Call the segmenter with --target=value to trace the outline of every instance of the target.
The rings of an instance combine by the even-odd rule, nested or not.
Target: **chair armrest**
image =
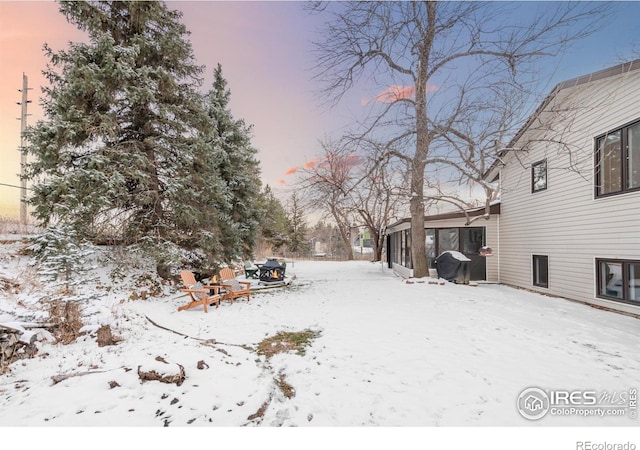
[[[203,288],[197,289],[185,288],[181,288],[181,291],[184,292],[193,292],[197,293],[202,292],[206,292],[207,290]]]

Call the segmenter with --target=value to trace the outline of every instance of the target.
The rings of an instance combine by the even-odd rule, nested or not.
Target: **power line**
[[[4,186],[17,188],[20,189],[31,190],[31,189],[26,187],[20,186],[9,184],[4,183],[0,183],[0,186]]]

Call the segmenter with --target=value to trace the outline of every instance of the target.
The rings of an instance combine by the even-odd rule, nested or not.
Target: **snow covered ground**
[[[316,261],[288,261],[287,274],[296,276],[293,286],[256,293],[248,304],[245,299],[204,313],[201,308],[178,312],[176,308],[187,301],[174,288],[165,288],[166,295],[133,300],[123,290],[111,289],[86,310],[92,312],[89,331],[108,323],[121,343],[99,348],[93,332],[66,346],[39,341],[37,357],[12,364],[10,372],[0,376],[0,427],[83,427],[124,427],[124,434],[147,427],[179,427],[182,438],[202,437],[205,427],[231,427],[234,439],[251,435],[244,427],[281,427],[330,428],[340,434],[354,426],[356,438],[366,429],[373,444],[382,442],[376,430],[413,430],[425,444],[425,432],[442,427],[514,427],[528,437],[519,448],[541,436],[536,430],[560,427],[587,435],[594,427],[615,428],[618,439],[637,432],[640,420],[631,418],[631,407],[621,416],[548,415],[538,421],[524,419],[517,410],[517,398],[525,388],[538,387],[544,390],[591,391],[626,396],[640,385],[640,319],[497,285],[462,286],[451,284],[429,284],[430,278],[407,284],[379,263]],[[294,352],[277,354],[268,360],[255,352],[259,342],[279,332],[297,332],[306,330],[318,332],[303,356]],[[37,308],[38,289],[0,292],[0,322],[23,318]],[[0,276],[17,278],[28,272],[26,258],[14,256],[18,244],[5,244],[1,255]],[[182,366],[186,378],[180,385],[141,380],[138,372],[178,373]],[[448,439],[461,438],[455,428]],[[100,436],[116,437],[99,429]],[[281,381],[294,390],[287,393]]]

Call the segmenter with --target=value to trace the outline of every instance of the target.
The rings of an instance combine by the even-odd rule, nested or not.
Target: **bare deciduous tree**
[[[305,190],[305,198],[309,209],[326,211],[337,226],[341,238],[346,248],[346,256],[348,260],[353,260],[353,249],[350,238],[350,231],[352,226],[353,210],[349,195],[355,183],[354,168],[359,162],[359,156],[351,154],[343,147],[334,142],[322,142],[321,146],[323,151],[322,155],[310,163],[303,170],[303,176],[299,186]]]
[[[386,228],[393,221],[399,219],[398,215],[401,205],[404,178],[403,173],[388,160],[381,160],[377,158],[367,158],[363,163],[364,175],[359,180],[349,195],[355,211],[365,227],[370,231],[373,247],[373,261],[381,261],[383,252]]]
[[[308,201],[314,208],[326,211],[336,223],[341,234],[343,243],[348,247],[347,254],[350,260],[353,255],[351,230],[356,226],[362,225],[369,230],[373,244],[374,260],[381,260],[386,228],[390,221],[397,219],[397,214],[402,196],[404,179],[403,173],[386,158],[378,158],[374,143],[360,139],[359,146],[367,145],[372,148],[365,156],[358,156],[362,149],[357,154],[343,142],[329,142],[321,143],[324,153],[303,170],[299,185],[305,190]]]
[[[558,3],[548,6],[469,2],[429,2],[358,2],[313,4],[310,9],[333,15],[322,34],[323,40],[315,44],[318,54],[317,78],[325,83],[324,96],[335,103],[352,87],[364,79],[382,88],[369,102],[370,118],[360,136],[384,138],[387,153],[403,160],[409,168],[412,256],[414,275],[419,278],[428,274],[425,246],[424,214],[425,210],[425,170],[429,163],[447,159],[447,152],[437,155],[436,147],[446,148],[446,144],[458,143],[460,151],[471,152],[476,145],[461,145],[468,136],[460,132],[460,112],[470,108],[481,108],[488,105],[482,94],[499,92],[505,86],[518,86],[524,95],[540,68],[533,65],[546,56],[555,55],[571,41],[590,32],[594,22],[602,17],[602,4]],[[528,8],[523,13],[510,8]],[[486,95],[493,102],[496,95]]]

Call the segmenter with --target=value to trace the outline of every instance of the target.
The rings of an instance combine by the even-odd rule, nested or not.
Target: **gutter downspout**
[[[497,214],[497,231],[498,251],[498,255],[497,253],[498,259],[497,264],[498,276],[497,278],[498,284],[501,284],[501,267],[500,262],[501,258],[500,239],[500,219],[501,214]],[[502,169],[499,169],[499,191],[500,195],[501,207],[502,209]]]

